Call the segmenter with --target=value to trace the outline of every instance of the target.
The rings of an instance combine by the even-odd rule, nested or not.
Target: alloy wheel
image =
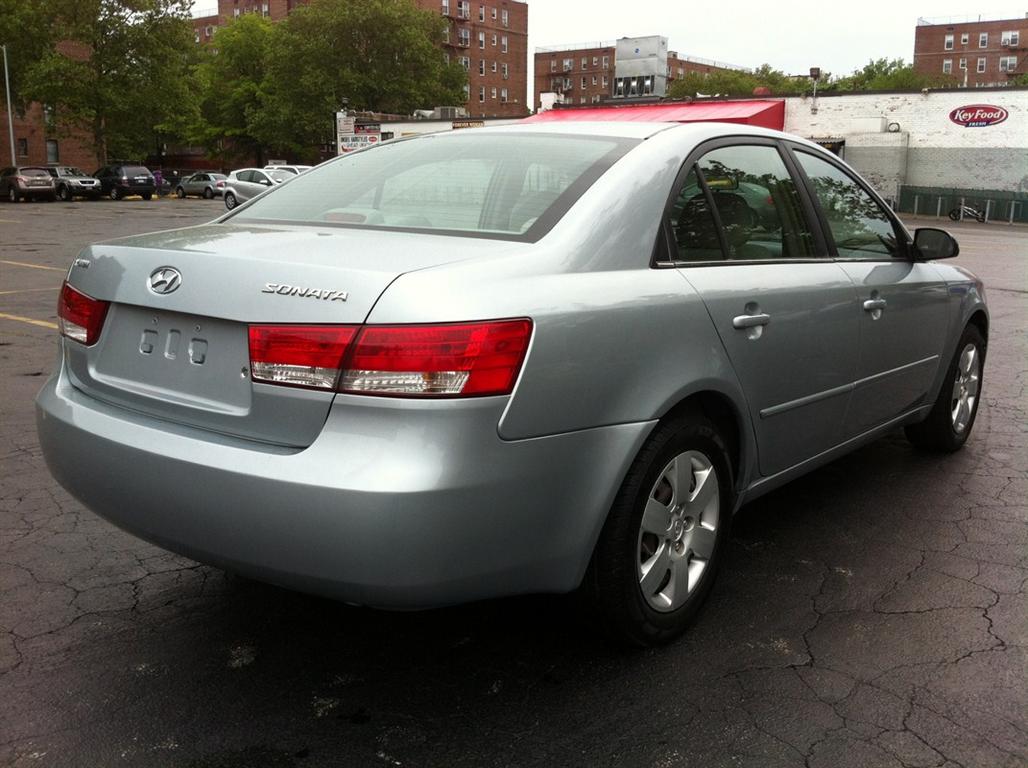
[[[717,473],[710,459],[699,451],[691,450],[674,457],[661,472],[647,498],[641,521],[637,545],[637,573],[641,591],[648,604],[657,612],[670,612],[680,607],[699,583],[714,552],[720,515],[720,493]]]
[[[976,344],[970,343],[963,348],[958,363],[952,391],[950,412],[954,431],[958,434],[962,434],[967,428],[977,400],[980,383],[980,357]]]

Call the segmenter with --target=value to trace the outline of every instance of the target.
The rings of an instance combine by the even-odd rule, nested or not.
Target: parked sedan
[[[281,170],[268,170],[253,168],[247,168],[232,171],[225,180],[224,191],[223,195],[226,209],[231,210],[238,205],[263,192],[294,177],[295,174]]]
[[[157,191],[155,180],[148,168],[137,165],[111,165],[99,169],[94,175],[100,182],[102,194],[107,194],[112,200],[118,200],[130,195],[140,195],[145,200],[150,200]]]
[[[37,423],[43,454],[58,481],[91,509],[132,533],[186,556],[286,586],[373,607],[420,608],[513,594],[581,590],[609,630],[635,644],[664,643],[683,631],[702,605],[726,552],[732,515],[745,502],[902,426],[916,447],[955,452],[969,439],[980,400],[989,321],[981,280],[941,260],[958,255],[957,243],[942,229],[907,230],[860,175],[817,145],[779,132],[737,125],[625,123],[507,126],[424,136],[360,151],[324,164],[206,225],[112,241],[81,252],[60,295],[60,366],[37,397]],[[774,200],[775,226],[756,226],[737,183],[760,184]]]
[[[101,186],[99,180],[87,174],[76,168],[67,166],[48,166],[46,170],[54,180],[56,191],[56,196],[63,201],[72,201],[74,197],[88,197],[95,200],[101,196]]]
[[[181,199],[194,194],[209,199],[222,195],[227,178],[227,174],[203,172],[191,175],[180,180],[175,189],[176,196]]]
[[[46,168],[31,166],[5,167],[0,173],[0,197],[13,203],[21,200],[46,199],[52,201],[56,199],[53,181]]]

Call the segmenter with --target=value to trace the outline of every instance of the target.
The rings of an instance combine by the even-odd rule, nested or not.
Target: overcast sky
[[[946,0],[865,0],[842,2],[803,0],[782,3],[769,0],[712,0],[701,1],[637,0],[614,2],[591,0],[529,0],[529,51],[539,47],[615,39],[624,36],[660,34],[669,38],[669,48],[683,55],[717,60],[752,68],[766,63],[789,74],[806,73],[812,65],[836,75],[848,74],[871,59],[885,57],[912,60],[914,29],[919,16],[959,16],[963,21],[972,10],[996,18],[1023,17],[1028,7],[983,7],[979,4]]]

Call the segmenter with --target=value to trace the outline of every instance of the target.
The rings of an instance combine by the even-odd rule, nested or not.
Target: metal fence
[[[963,206],[968,206],[984,214],[986,221],[1006,223],[1028,223],[1028,193],[997,190],[905,186],[900,186],[900,194],[896,209],[901,212],[932,217],[947,218],[951,210],[960,211]],[[965,214],[960,218],[974,218]]]

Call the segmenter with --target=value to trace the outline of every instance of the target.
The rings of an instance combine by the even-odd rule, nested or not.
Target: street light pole
[[[16,161],[14,137],[13,124],[13,108],[11,98],[8,69],[7,50],[6,45],[0,45],[3,52],[4,72],[5,78],[6,100],[8,115],[9,141],[10,146],[11,166],[17,165]]]

